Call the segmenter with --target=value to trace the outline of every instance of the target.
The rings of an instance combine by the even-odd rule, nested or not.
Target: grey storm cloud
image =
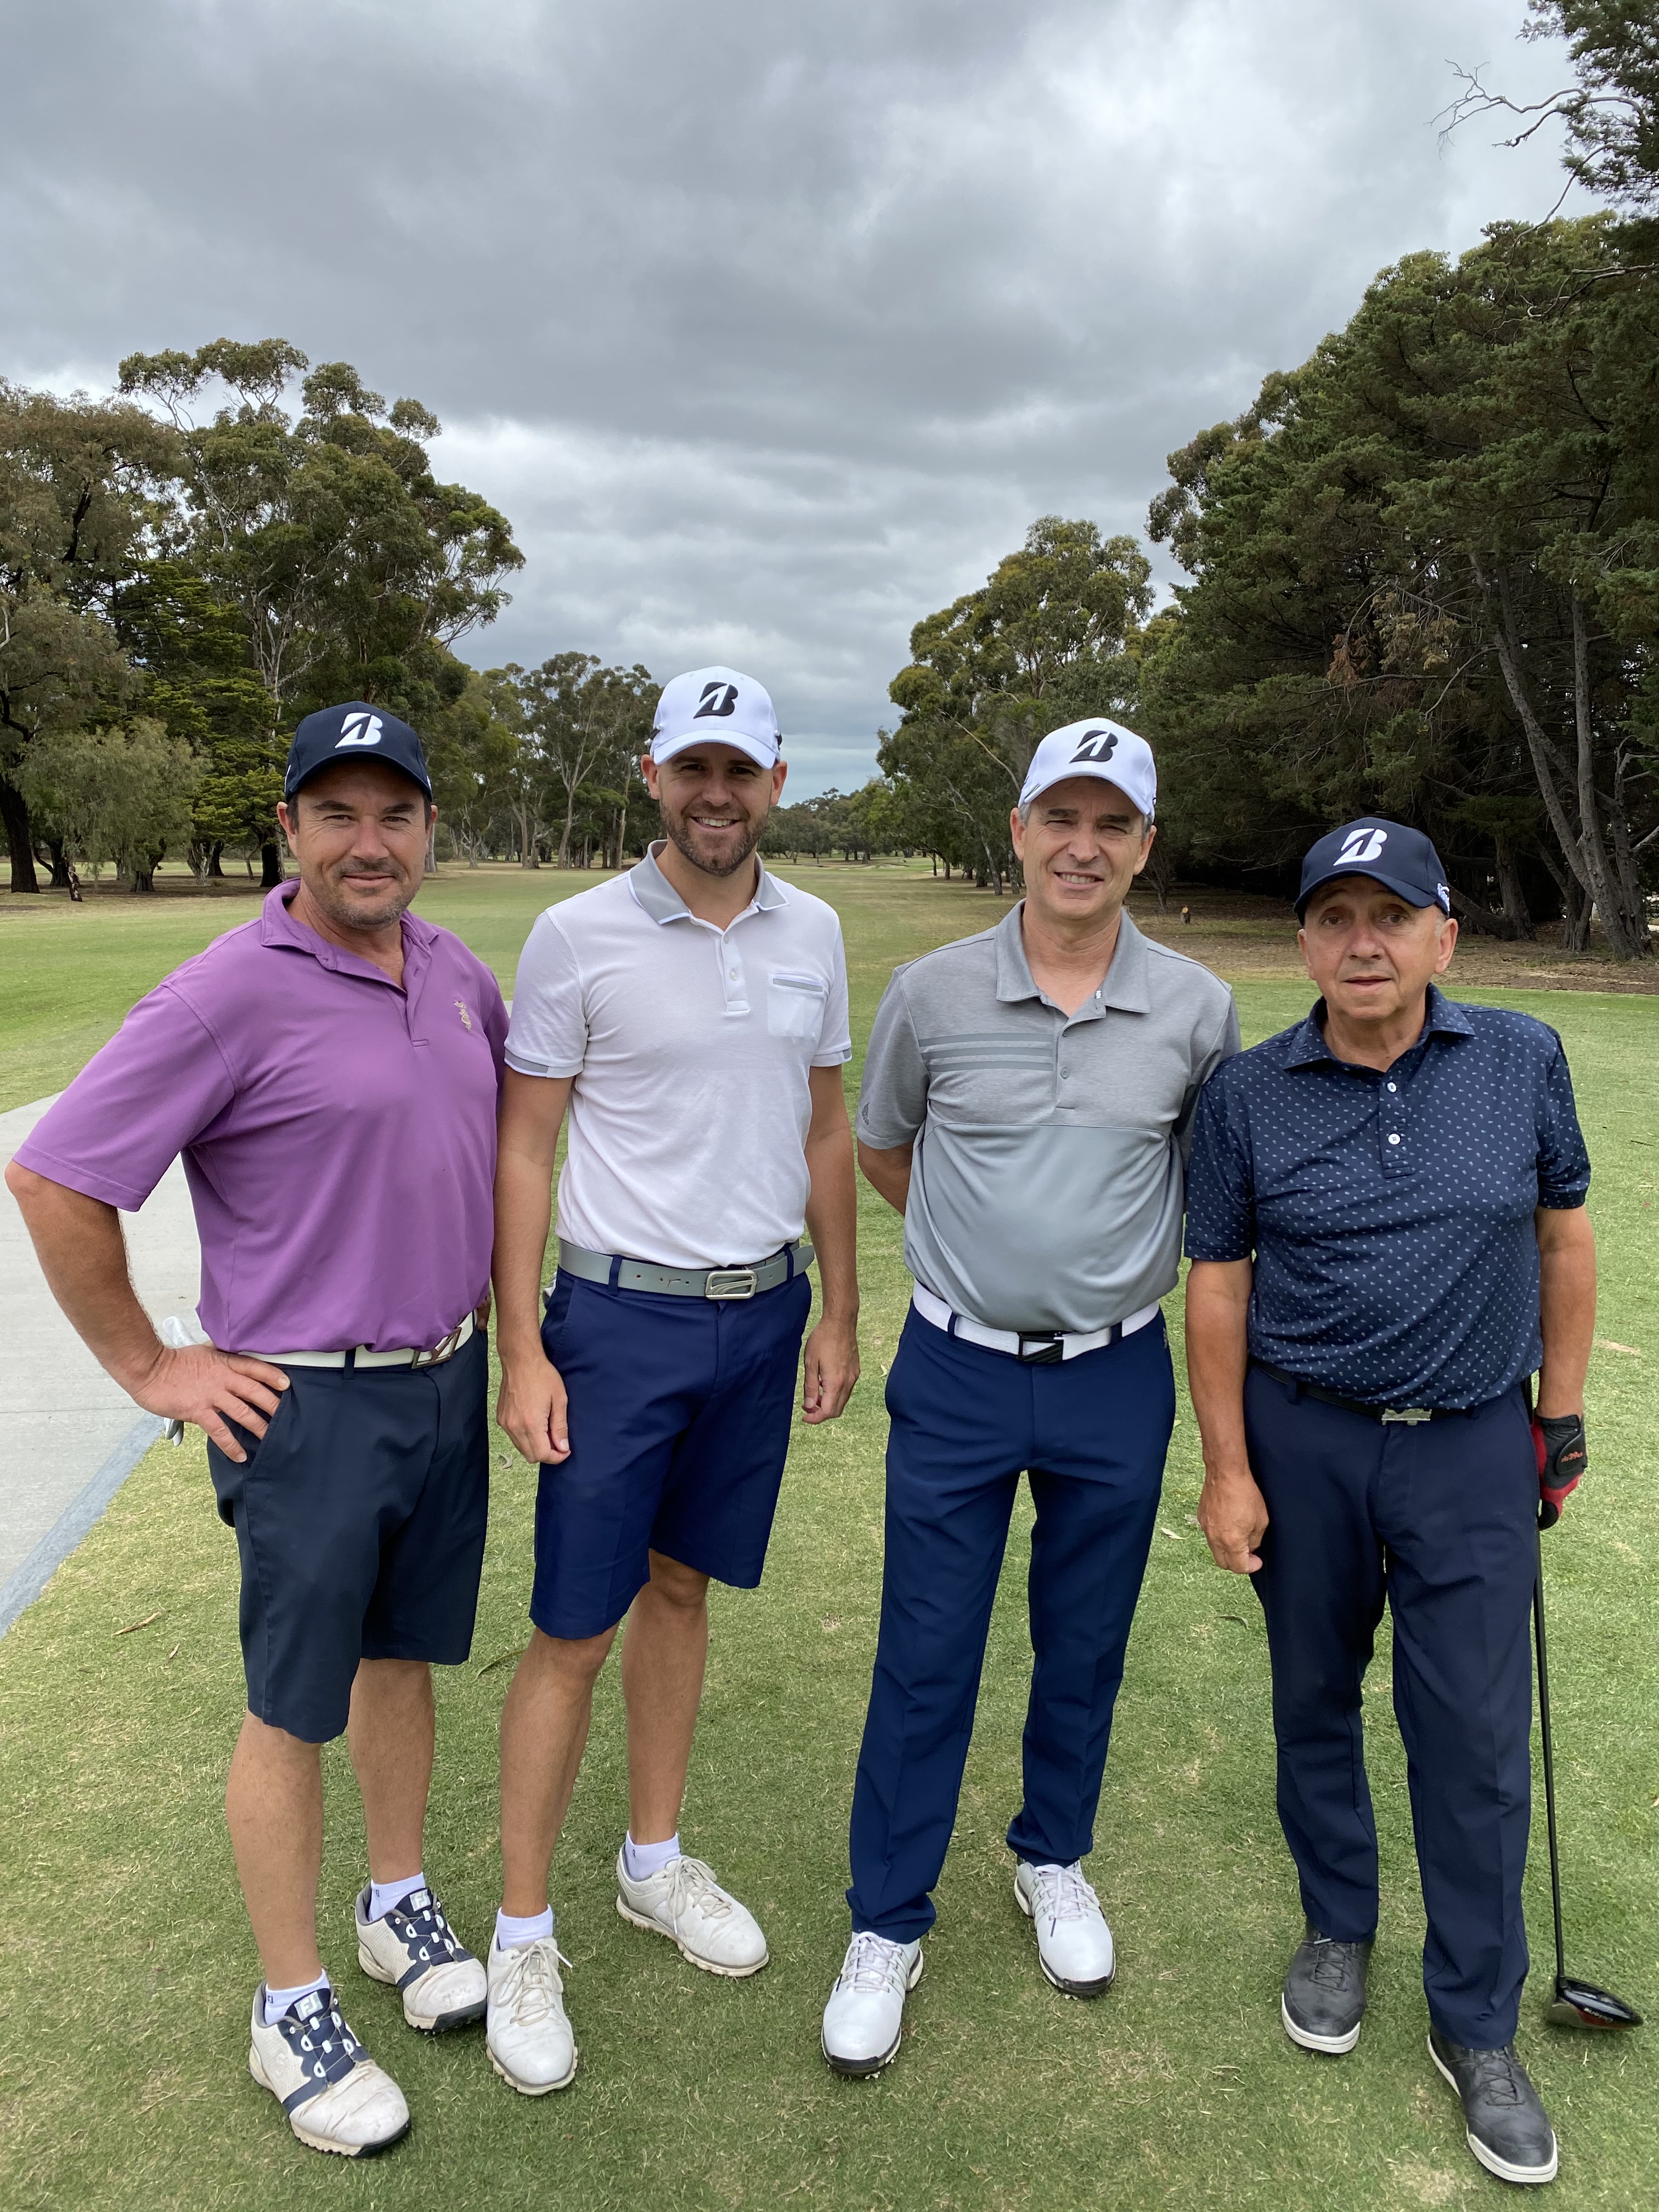
[[[748,666],[774,690],[803,790],[863,777],[913,622],[976,582],[1045,511],[1139,532],[1170,449],[1248,404],[1265,372],[1296,362],[1351,313],[1376,270],[1419,246],[1465,247],[1492,218],[1547,213],[1560,183],[1550,144],[1506,152],[1477,124],[1443,147],[1432,119],[1455,90],[1448,62],[1490,65],[1495,82],[1534,94],[1565,80],[1560,50],[1516,42],[1523,0],[1045,0],[774,1],[532,0],[0,0],[9,126],[0,149],[0,374],[59,386],[106,386],[125,351],[276,334],[433,406],[446,423],[440,466],[501,506],[530,558],[507,614],[464,649],[483,664],[578,646],[668,673],[715,658]]]

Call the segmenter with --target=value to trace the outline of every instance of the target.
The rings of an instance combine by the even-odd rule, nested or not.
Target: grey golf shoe
[[[1333,2055],[1346,2054],[1357,2045],[1366,2003],[1366,1980],[1372,1942],[1340,1942],[1325,1936],[1307,1920],[1304,1936],[1291,1961],[1281,1990],[1281,2015],[1287,2034],[1303,2048]]]
[[[1457,2092],[1462,2106],[1468,2148],[1487,2172],[1509,2183],[1522,2185],[1547,2184],[1555,2179],[1559,2161],[1556,2137],[1537,2093],[1510,2044],[1499,2049],[1475,2050],[1455,2045],[1431,2027],[1428,2039],[1429,2053],[1437,2070]]]

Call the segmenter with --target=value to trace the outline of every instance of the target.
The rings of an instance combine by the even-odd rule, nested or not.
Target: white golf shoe
[[[710,1867],[698,1859],[680,1856],[642,1881],[628,1875],[623,1853],[619,1851],[617,1863],[617,1912],[633,1925],[668,1936],[689,1962],[707,1972],[728,1978],[746,1978],[767,1966],[769,1955],[765,1937],[749,1910],[717,1884]]]
[[[369,2056],[346,2026],[332,1990],[307,1992],[271,2026],[265,2026],[264,1984],[253,1996],[249,2073],[281,2102],[295,2136],[313,2149],[352,2157],[372,2156],[388,2148],[409,2133],[411,2118],[400,2088]]]
[[[567,2087],[575,2074],[578,2056],[570,2024],[563,2008],[560,1965],[567,1965],[551,1936],[503,1950],[493,1938],[487,1961],[488,2001],[487,2047],[493,2068],[513,2088],[527,2096],[540,2096]]]
[[[1042,1971],[1052,1984],[1066,1995],[1085,1999],[1100,1996],[1110,1987],[1115,1972],[1113,1939],[1094,1891],[1082,1874],[1080,1863],[1035,1865],[1021,1860],[1017,1866],[1014,1890],[1020,1908],[1034,1923]]]
[[[853,1936],[823,2014],[821,2040],[824,2057],[834,2071],[853,2076],[872,2075],[893,2062],[901,2045],[905,1997],[922,1977],[923,1958],[921,1942],[898,1942],[867,1930]]]
[[[398,1989],[407,2024],[422,2033],[434,2033],[473,2023],[485,2014],[488,1986],[483,1967],[455,1936],[436,1897],[428,1887],[416,1888],[380,1919],[370,1919],[367,1911],[372,1891],[366,1886],[356,1899],[355,1913],[360,1966],[370,1978]]]

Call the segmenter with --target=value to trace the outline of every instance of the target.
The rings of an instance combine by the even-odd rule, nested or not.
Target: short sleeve
[[[836,926],[831,968],[831,977],[817,1043],[811,1064],[815,1066],[843,1066],[852,1056],[848,975],[842,938],[838,921]]]
[[[140,1208],[178,1156],[204,1133],[234,1101],[236,1087],[226,1056],[207,1022],[170,980],[138,1001],[118,1031],[46,1111],[15,1156],[20,1164],[47,1179],[123,1211]]]
[[[588,1035],[580,967],[574,948],[550,908],[538,916],[526,943],[518,967],[511,1018],[505,1044],[505,1065],[521,1074],[545,1078],[568,1078],[579,1074],[584,1064]]]
[[[510,1019],[499,985],[492,971],[486,968],[483,969],[479,988],[483,1020],[483,1024],[496,1071],[498,1091],[505,1062],[505,1049]]]
[[[1236,1002],[1229,987],[1224,1016],[1207,1047],[1196,1060],[1181,1115],[1174,1133],[1184,1163],[1190,1160],[1193,1145],[1194,1109],[1203,1086],[1218,1066],[1241,1051],[1241,1036]]]
[[[927,1116],[927,1073],[899,970],[890,981],[878,1011],[865,1063],[857,1118],[859,1140],[876,1150],[898,1150],[914,1142]]]
[[[1200,1094],[1193,1127],[1193,1140],[1186,1184],[1188,1256],[1194,1261],[1230,1262],[1250,1258],[1256,1244],[1254,1182],[1248,1147],[1234,1124],[1228,1085],[1211,1079]]]
[[[1569,1210],[1584,1205],[1591,1175],[1590,1163],[1578,1121],[1569,1066],[1559,1037],[1551,1031],[1553,1050],[1546,1072],[1540,1115],[1538,1162],[1539,1204],[1548,1210]]]

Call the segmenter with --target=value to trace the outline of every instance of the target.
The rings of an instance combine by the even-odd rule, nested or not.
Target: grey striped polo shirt
[[[916,1147],[905,1220],[904,1258],[916,1279],[961,1315],[996,1328],[1092,1333],[1164,1297],[1177,1282],[1186,1159],[1197,1091],[1214,1067],[1240,1048],[1231,990],[1204,967],[1145,938],[1125,912],[1111,965],[1099,989],[1069,1018],[1036,988],[1025,956],[1018,904],[994,928],[930,952],[896,970],[878,1012],[865,1068],[856,1126],[861,1143],[880,1150]]]

